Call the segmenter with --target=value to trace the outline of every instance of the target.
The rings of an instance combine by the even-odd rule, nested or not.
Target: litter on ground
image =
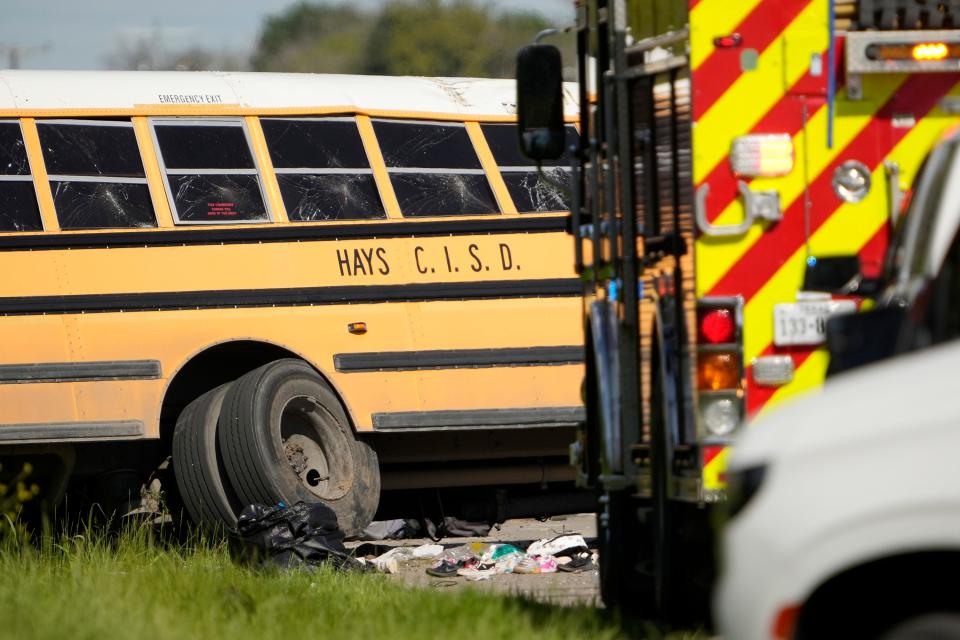
[[[369,558],[365,561],[384,573],[397,573],[402,567],[417,561],[434,560],[425,570],[428,575],[438,578],[464,578],[470,581],[491,580],[494,576],[513,573],[520,574],[545,574],[558,572],[581,572],[596,569],[596,556],[591,553],[583,536],[578,534],[564,534],[554,538],[537,540],[523,550],[511,544],[506,544],[474,542],[448,548],[438,544],[426,544],[416,547],[395,547],[376,557]]]

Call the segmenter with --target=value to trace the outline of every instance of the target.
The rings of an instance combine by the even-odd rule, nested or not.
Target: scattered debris
[[[576,552],[589,550],[585,541],[581,535],[575,534],[564,534],[551,539],[542,539],[535,542],[528,546],[527,551],[528,555],[536,556],[541,555],[568,556]]]
[[[436,544],[427,544],[417,547],[395,547],[368,562],[372,564],[378,569],[386,573],[397,573],[401,564],[416,559],[429,559],[438,557],[443,553],[444,549],[442,545]]]
[[[287,568],[310,568],[327,562],[340,569],[363,569],[365,565],[349,556],[343,543],[345,534],[339,528],[335,512],[324,504],[299,502],[289,507],[282,503],[272,507],[260,504],[251,504],[244,508],[239,516],[237,528],[239,536],[245,545],[245,554],[266,564]]]
[[[461,577],[471,581],[489,580],[498,575],[513,573],[522,574],[545,574],[560,571],[573,573],[596,569],[595,558],[591,553],[583,536],[578,534],[566,534],[550,539],[544,539],[533,542],[525,550],[509,544],[475,542],[447,548],[439,544],[425,544],[418,547],[395,547],[376,557],[370,557],[365,561],[385,573],[398,573],[404,565],[427,559],[435,559],[426,569],[426,574],[438,578],[452,578]]]
[[[368,541],[416,538],[421,536],[421,526],[417,520],[411,519],[396,519],[371,522],[363,531],[358,539]]]

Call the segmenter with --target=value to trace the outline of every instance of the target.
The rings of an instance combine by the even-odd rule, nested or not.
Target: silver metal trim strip
[[[54,174],[48,176],[49,182],[74,182],[97,183],[141,184],[146,185],[148,184],[147,178],[122,177],[114,176],[82,176]]]
[[[117,421],[45,423],[0,425],[0,443],[16,442],[20,443],[35,442],[65,442],[104,439],[131,439],[143,437],[145,433],[143,421],[119,420]]]
[[[161,363],[157,360],[133,360],[127,361],[64,362],[54,363],[22,364],[0,365],[0,384],[58,383],[71,382],[159,379],[162,375]]]
[[[372,175],[374,171],[370,168],[359,169],[341,168],[290,168],[280,169],[274,168],[274,173],[278,175],[285,174],[297,175],[295,174],[310,175],[314,174],[323,175],[350,175],[355,174]]]

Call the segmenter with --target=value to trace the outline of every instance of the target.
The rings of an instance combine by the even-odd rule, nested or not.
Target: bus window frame
[[[375,133],[375,123],[380,122],[399,124],[458,127],[462,128],[467,136],[470,147],[477,160],[479,167],[471,169],[443,167],[397,167],[391,166],[384,161],[387,177],[391,185],[395,189],[392,179],[393,175],[409,174],[452,175],[482,175],[485,179],[496,206],[498,210],[488,213],[464,213],[448,214],[408,215],[400,207],[401,219],[408,220],[418,220],[442,218],[484,218],[508,215],[505,211],[504,204],[500,202],[488,171],[483,162],[479,151],[470,133],[466,120],[441,120],[429,119],[378,117],[370,118]],[[383,143],[377,138],[377,144],[382,156],[383,152]]]
[[[264,183],[266,173],[257,153],[245,119],[241,116],[160,116],[147,118],[150,134],[174,226],[193,226],[255,224],[272,224],[277,223],[278,217],[273,207]],[[257,182],[267,219],[249,220],[181,220],[169,179],[170,175],[251,175],[257,178]],[[207,126],[240,127],[254,165],[252,169],[219,169],[201,168],[168,170],[156,132],[156,124],[163,126]]]
[[[137,156],[140,160],[143,177],[133,177],[104,174],[96,175],[69,174],[51,173],[47,170],[46,179],[52,193],[54,193],[53,182],[103,183],[120,184],[141,184],[147,187],[154,224],[148,227],[126,226],[95,227],[87,228],[65,228],[56,207],[55,196],[53,203],[53,213],[58,222],[59,230],[64,232],[79,231],[89,231],[113,229],[160,229],[160,221],[152,199],[152,190],[147,173],[146,165],[143,160],[132,117],[120,115],[111,115],[102,120],[94,117],[74,118],[36,118],[35,123],[38,139],[40,135],[40,126],[45,125],[93,126],[129,128],[134,135],[134,142],[137,146]],[[44,161],[46,169],[46,157]]]
[[[538,211],[521,211],[517,205],[517,201],[506,180],[506,174],[522,174],[526,176],[533,175],[538,181],[540,178],[537,164],[515,165],[500,165],[490,147],[492,156],[505,187],[519,216],[554,215],[568,212],[569,208]],[[548,174],[554,171],[565,174],[572,185],[573,173],[569,163],[569,151],[565,148],[564,155],[556,161],[546,161],[540,164],[544,174]],[[517,127],[517,122],[479,122],[481,134],[489,147],[490,143],[485,127],[503,125]],[[564,129],[574,129],[579,137],[580,133],[578,128],[572,122],[564,121]],[[566,147],[570,147],[568,139]],[[548,185],[552,189],[553,185]]]
[[[367,162],[367,168],[317,168],[313,167],[279,168],[274,164],[270,155],[270,142],[264,132],[264,139],[267,155],[271,162],[273,174],[276,178],[279,186],[279,175],[369,175],[372,179],[384,213],[384,217],[366,218],[350,218],[327,220],[295,220],[290,218],[290,212],[286,205],[281,191],[280,201],[288,220],[292,224],[308,224],[312,225],[351,222],[373,222],[389,220],[390,218],[387,208],[386,199],[377,180],[376,172],[373,167],[373,162],[364,144],[359,122],[356,115],[306,116],[284,115],[277,116],[265,115],[255,116],[262,130],[264,120],[278,120],[298,122],[352,122],[357,129],[357,134],[363,154]]]
[[[0,230],[0,234],[7,234],[40,233],[47,230],[44,220],[43,212],[40,204],[41,198],[27,146],[22,122],[20,118],[0,118],[0,126],[9,123],[14,123],[17,125],[21,142],[24,146],[24,156],[26,157],[28,173],[20,175],[0,175],[0,182],[24,182],[29,181],[32,185],[41,229],[23,231],[11,230]]]

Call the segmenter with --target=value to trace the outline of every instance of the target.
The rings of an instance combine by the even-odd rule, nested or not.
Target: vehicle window
[[[533,213],[569,210],[569,203],[565,192],[570,187],[569,153],[565,153],[558,161],[543,161],[544,171],[549,181],[542,179],[538,173],[535,165],[521,154],[519,149],[517,128],[515,124],[482,124],[481,128],[516,207],[519,213]],[[579,135],[575,127],[566,126],[568,147],[578,143]]]
[[[915,328],[912,337],[912,347],[922,347],[954,339],[960,337],[960,233],[953,240],[937,277],[931,282],[927,291],[918,298],[917,304],[922,306],[921,320]]]
[[[31,174],[19,122],[15,121],[0,121],[0,232],[21,231],[38,231],[43,229]]]
[[[500,213],[496,201],[465,127],[459,123],[450,123],[374,120],[373,125],[403,216],[479,215]]]
[[[53,196],[54,207],[62,230],[106,228],[156,227],[157,223],[133,126],[129,120],[46,120],[37,122],[37,128]]]
[[[947,180],[955,163],[953,157],[956,149],[955,145],[944,145],[934,150],[930,157],[930,167],[923,175],[923,179],[919,182],[922,193],[912,202],[905,223],[907,227],[903,230],[908,233],[900,260],[909,260],[909,273],[914,277],[923,276],[930,254],[933,233],[937,223],[937,213],[940,208],[943,194],[947,186]]]
[[[354,118],[298,119],[276,118],[262,118],[261,123],[288,217],[292,221],[318,221],[385,218],[386,214]]]
[[[151,123],[158,149],[158,155],[175,219],[179,224],[196,224],[254,222],[262,222],[270,219],[260,179],[242,119],[154,119]]]

